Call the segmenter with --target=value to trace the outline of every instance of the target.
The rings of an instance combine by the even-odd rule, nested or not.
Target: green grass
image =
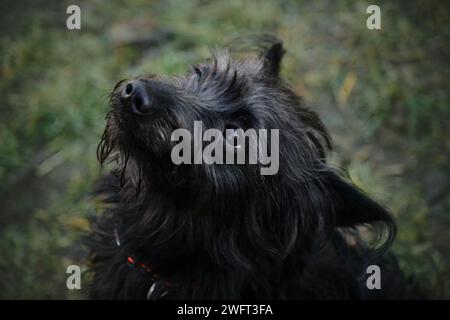
[[[39,18],[17,14],[17,24],[24,27],[17,33],[0,37],[0,174],[0,203],[2,207],[0,222],[0,298],[83,298],[86,290],[71,292],[65,288],[66,266],[75,263],[86,269],[81,238],[89,228],[87,218],[96,212],[97,203],[90,198],[91,185],[101,172],[94,153],[103,129],[108,94],[116,82],[124,78],[150,73],[178,74],[210,55],[210,49],[226,43],[238,34],[265,31],[276,32],[285,42],[287,52],[281,73],[296,91],[304,96],[307,103],[318,111],[335,137],[338,151],[348,150],[350,154],[341,154],[337,162],[348,169],[357,183],[393,209],[399,221],[400,230],[395,249],[407,274],[415,274],[426,292],[435,297],[449,297],[448,258],[435,248],[435,236],[429,226],[429,210],[422,182],[408,175],[420,166],[409,158],[420,158],[437,148],[441,151],[431,155],[430,163],[446,163],[450,149],[445,120],[449,118],[448,10],[438,6],[439,2],[422,1],[381,4],[383,30],[369,31],[365,23],[367,2],[343,1],[283,2],[233,0],[229,2],[201,1],[135,1],[128,1],[125,10],[121,1],[109,1],[107,6],[100,1],[82,2],[82,30],[68,32],[63,22],[47,23],[46,8],[39,9]],[[111,27],[142,18],[151,21],[153,28],[173,31],[174,37],[144,51],[134,47],[117,47],[112,40]],[[392,176],[386,168],[394,164],[405,165],[404,173]],[[388,145],[395,151],[379,156]]]

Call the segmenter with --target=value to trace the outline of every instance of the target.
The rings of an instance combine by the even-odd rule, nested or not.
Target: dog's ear
[[[271,74],[277,76],[279,73],[281,65],[282,58],[285,52],[281,41],[278,41],[273,44],[267,49],[266,49],[264,53],[265,63],[266,70]]]
[[[347,182],[336,173],[332,171],[325,171],[325,183],[328,197],[330,198],[334,213],[335,225],[339,227],[349,227],[361,224],[370,224],[376,222],[382,222],[391,226],[393,225],[393,221],[388,210],[373,200],[357,187],[350,182]]]

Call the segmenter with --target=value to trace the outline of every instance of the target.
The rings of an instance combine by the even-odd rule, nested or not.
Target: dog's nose
[[[145,87],[145,83],[140,80],[132,80],[126,84],[123,88],[121,93],[121,97],[122,101],[126,107],[128,107],[130,112],[137,114],[144,114],[150,112],[153,102],[152,96],[147,92]]]

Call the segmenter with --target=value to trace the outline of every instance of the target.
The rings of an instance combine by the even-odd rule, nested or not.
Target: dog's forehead
[[[220,77],[226,75],[231,75],[235,73],[239,76],[254,76],[258,75],[263,71],[264,65],[263,61],[261,58],[254,56],[249,56],[243,59],[235,59],[226,51],[216,51],[212,53],[212,57],[201,63],[193,67],[193,72],[189,75],[201,76],[208,75],[216,77]]]
[[[215,59],[217,60],[217,67],[218,71],[226,72],[230,68],[238,72],[238,75],[249,75],[249,76],[253,75],[260,74],[263,69],[264,65],[262,60],[258,57],[254,56],[248,56],[243,59],[233,59],[228,52],[220,52],[215,55]]]
[[[235,59],[226,51],[215,53],[212,60],[209,64],[209,68],[216,68],[217,72],[221,73],[226,72],[236,72],[238,76],[252,76],[259,75],[262,71],[264,67],[263,61],[259,57],[253,56],[248,56],[242,59]]]
[[[192,89],[196,91],[199,89],[208,90],[212,90],[215,88],[220,90],[225,88],[234,83],[238,82],[242,84],[250,82],[264,74],[264,62],[260,57],[254,56],[249,56],[242,59],[235,59],[226,51],[213,52],[212,57],[204,62],[192,67],[192,70],[186,76],[182,77],[177,81],[181,88],[188,89]]]

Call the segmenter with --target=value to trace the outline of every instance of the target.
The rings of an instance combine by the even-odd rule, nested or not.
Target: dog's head
[[[202,186],[208,190],[214,189],[219,194],[239,193],[262,179],[262,175],[288,174],[287,170],[308,170],[309,163],[324,158],[329,142],[327,134],[322,124],[315,114],[300,106],[300,99],[277,77],[283,52],[282,44],[278,42],[271,46],[260,56],[254,56],[234,61],[227,52],[216,53],[210,61],[195,66],[187,75],[174,77],[150,76],[120,81],[113,90],[108,121],[99,154],[101,161],[114,154],[115,159],[120,159],[123,165],[138,167],[141,175],[146,171],[145,177],[151,176],[152,184],[161,187],[192,189],[193,186]],[[283,164],[261,163],[258,146],[266,148],[266,155],[271,156],[270,151],[277,151],[271,159],[286,163],[291,155],[295,155],[295,163]],[[228,151],[236,154],[231,164],[226,157]],[[273,170],[266,174],[262,168],[272,164]],[[194,142],[198,142],[199,137],[202,146],[195,148]],[[207,155],[213,156],[212,163],[208,163]],[[238,153],[244,158],[238,165]],[[195,136],[196,130],[201,130],[199,135]],[[180,149],[180,142],[186,147]],[[204,133],[213,128],[214,132]],[[181,157],[184,161],[176,161]],[[219,150],[219,144],[224,150]]]
[[[321,225],[335,225],[345,227],[378,221],[391,222],[387,211],[371,200],[326,164],[326,153],[330,146],[328,134],[316,114],[302,106],[300,98],[281,81],[278,74],[284,50],[280,42],[274,42],[259,55],[240,60],[233,60],[228,53],[218,53],[208,62],[197,65],[186,75],[174,77],[148,76],[119,82],[113,90],[107,125],[99,151],[101,162],[108,158],[117,160],[123,182],[128,187],[146,195],[151,192],[165,193],[175,202],[196,205],[197,211],[208,210],[236,214],[240,212],[253,212],[256,221],[267,212],[265,223],[270,230],[270,219],[267,215],[277,211],[291,214],[286,222],[287,228],[296,228],[299,223],[303,229],[314,229]],[[249,163],[250,152],[261,149],[261,142],[269,151],[276,152],[277,168],[268,175],[262,174],[262,169],[268,166],[257,159],[256,163]],[[208,163],[203,155],[208,154],[217,160],[218,152],[232,150],[242,152],[248,162],[229,164]],[[251,138],[239,140],[234,129],[251,130],[259,134],[261,129],[269,130],[265,137],[257,136],[258,142],[252,145]],[[201,121],[200,144],[196,144],[196,125]],[[205,138],[204,133],[209,129],[215,129],[214,133]]]

